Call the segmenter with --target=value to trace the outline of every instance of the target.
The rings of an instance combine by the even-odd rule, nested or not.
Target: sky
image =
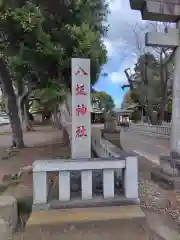
[[[104,42],[108,51],[108,59],[107,63],[103,67],[102,72],[106,73],[109,75],[106,77],[101,76],[95,86],[94,86],[97,91],[105,91],[113,97],[116,107],[120,107],[123,99],[124,92],[121,88],[122,85],[127,82],[126,75],[125,77],[124,70],[127,68],[132,68],[137,58],[137,44],[135,43],[135,39],[133,31],[134,27],[138,24],[138,26],[143,26],[145,21],[141,20],[141,15],[139,11],[135,11],[130,9],[129,0],[110,0],[110,10],[111,12],[108,17],[109,29],[107,37],[104,40]]]

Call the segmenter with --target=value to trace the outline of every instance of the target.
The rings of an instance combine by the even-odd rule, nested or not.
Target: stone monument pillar
[[[80,158],[91,158],[91,108],[90,85],[90,59],[72,58],[72,132],[71,153],[73,159]]]

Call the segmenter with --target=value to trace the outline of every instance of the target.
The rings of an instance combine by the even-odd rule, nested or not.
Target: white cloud
[[[135,57],[132,57],[129,61],[128,59],[124,60],[119,69],[118,70],[118,71],[111,72],[109,75],[109,77],[110,81],[114,84],[119,84],[121,86],[127,83],[127,78],[124,72],[125,69],[129,68],[131,69],[131,73],[132,73],[134,69],[133,67],[136,61],[137,57],[136,55]]]
[[[112,45],[111,40],[110,42],[107,38],[106,40],[105,38],[104,43],[108,52],[108,57],[112,57],[114,54],[114,49]]]
[[[110,26],[109,29],[108,34],[104,42],[106,46],[108,51],[108,55],[109,59],[117,59],[120,65],[118,70],[113,72],[109,73],[109,78],[112,83],[122,85],[128,82],[127,81],[124,71],[127,68],[132,68],[138,57],[139,53],[137,47],[137,38],[139,42],[142,49],[144,49],[144,34],[141,29],[137,29],[138,33],[138,37],[135,37],[135,33],[133,32],[133,28],[137,25],[141,27],[146,28],[147,21],[142,21],[141,15],[139,11],[133,11],[130,7],[129,0],[114,0],[109,3],[111,13],[109,16],[108,22]]]
[[[109,76],[111,82],[115,84],[123,85],[123,84],[127,83],[127,78],[126,80],[125,75],[123,75],[121,71],[119,72],[112,72]]]

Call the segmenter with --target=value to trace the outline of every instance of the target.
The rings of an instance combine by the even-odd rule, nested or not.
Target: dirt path
[[[61,158],[68,158],[70,153],[66,146],[62,145],[62,138],[61,131],[51,127],[52,126],[42,126],[35,128],[35,132],[24,133],[24,140],[27,147],[21,150],[15,150],[11,157],[3,159],[6,154],[5,148],[10,146],[11,140],[11,134],[3,136],[0,136],[0,159],[1,157],[0,166],[0,182],[5,174],[14,173],[19,171],[23,167],[30,165],[32,165],[33,161],[42,159]]]
[[[37,230],[31,231],[31,234],[25,233],[20,236],[18,235],[14,236],[13,240],[32,240],[30,239],[39,240],[51,240],[49,239],[56,240],[73,240],[71,239],[78,240],[80,239],[87,240],[132,240],[130,239],[137,240],[151,240],[149,239],[158,240],[164,240],[153,235],[151,239],[149,234],[141,225],[140,221],[130,220],[127,221],[118,221],[114,222],[112,221],[97,223],[89,223],[77,226],[69,224],[70,225],[65,227],[57,226],[52,226],[54,227],[47,226],[43,228]]]
[[[1,135],[0,138],[0,195],[8,195],[13,196],[17,199],[18,203],[18,207],[20,215],[19,222],[18,231],[21,231],[23,228],[31,210],[33,197],[32,182],[32,163],[36,160],[55,159],[62,159],[70,157],[70,150],[69,146],[65,146],[62,142],[62,135],[60,130],[49,126],[43,126],[39,127],[35,127],[36,132],[29,132],[24,134],[25,143],[27,147],[18,151],[14,150],[12,156],[5,158],[3,157],[7,154],[4,147],[9,147],[11,140],[11,134]],[[48,173],[48,182],[55,176]],[[21,171],[22,172],[21,177],[17,177],[17,175],[15,175]]]

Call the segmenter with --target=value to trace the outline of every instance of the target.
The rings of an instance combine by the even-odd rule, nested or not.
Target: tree
[[[134,102],[134,101],[131,97],[132,93],[129,89],[124,95],[122,105],[121,103],[121,108],[126,108],[133,104]]]
[[[71,85],[71,57],[87,57],[91,59],[91,83],[94,84],[98,78],[98,76],[101,70],[101,66],[106,62],[106,50],[102,40],[102,38],[106,33],[107,29],[106,24],[106,19],[108,12],[108,6],[104,0],[97,0],[89,1],[91,0],[71,1],[64,2],[57,0],[53,1],[53,3],[47,0],[44,1],[40,0],[35,0],[32,2],[40,4],[45,18],[44,26],[47,33],[51,36],[53,41],[60,43],[64,50],[63,61],[61,61],[60,77],[63,82],[69,89]]]
[[[0,58],[0,67],[1,83],[1,87],[3,94],[4,92],[5,103],[11,126],[12,130],[12,146],[16,146],[16,147],[20,148],[24,147],[23,136],[22,132],[20,119],[18,114],[18,110],[16,102],[16,98],[13,87],[11,77],[7,68],[6,61],[5,63],[4,59]]]
[[[47,89],[52,81],[56,81],[57,85],[65,84],[69,89],[71,85],[71,68],[70,63],[72,57],[87,57],[91,59],[92,85],[96,81],[101,70],[101,66],[106,62],[106,50],[102,38],[105,34],[107,29],[105,21],[108,13],[108,7],[103,0],[99,1],[95,0],[70,1],[64,2],[57,0],[52,2],[48,1],[33,0],[29,2],[18,0],[14,1],[9,0],[5,1],[1,1],[0,10],[0,21],[1,33],[0,50],[7,59],[9,72],[11,72],[14,80],[11,84],[17,87],[17,92],[25,103],[30,93],[35,89]],[[23,108],[21,102],[19,108]]]
[[[57,85],[56,81],[54,82],[52,81],[50,86],[45,88],[34,90],[30,95],[29,100],[32,101],[32,109],[37,111],[46,112],[54,113],[55,114],[58,108],[58,105],[65,101],[66,97],[65,88],[62,86]]]
[[[111,96],[105,92],[101,91],[102,92],[93,91],[95,92],[91,93],[92,103],[92,105],[94,105],[98,108],[105,113],[105,112],[109,112],[112,111],[115,106],[114,102]]]
[[[136,103],[143,107],[152,124],[153,123],[156,123],[154,112],[156,112],[159,117],[159,124],[164,118],[164,111],[167,104],[168,88],[169,84],[172,80],[171,81],[171,76],[169,73],[169,64],[171,63],[172,53],[170,52],[168,54],[162,50],[160,53],[160,57],[158,58],[151,53],[144,54],[139,57],[136,64],[135,63],[134,73],[130,75],[127,71],[125,72],[128,79],[131,91],[130,95],[132,100]]]
[[[19,78],[25,78],[28,82],[43,81],[43,83],[50,78],[57,78],[69,88],[71,84],[71,65],[70,67],[71,57],[87,57],[91,59],[91,64],[92,84],[95,83],[101,70],[101,66],[107,61],[105,45],[104,46],[102,39],[106,32],[105,20],[108,12],[107,7],[103,0],[99,1],[71,1],[66,3],[58,0],[53,1],[53,4],[48,1],[33,0],[31,4],[24,1],[17,1],[22,8],[11,8],[6,4],[6,8],[3,9],[1,17],[1,23],[3,46],[2,45],[3,51],[7,50],[10,55],[16,56],[13,65],[16,64],[15,72],[20,74]],[[89,12],[88,18],[85,12]],[[39,3],[39,7],[35,6]]]
[[[137,57],[137,63],[135,68],[132,74],[126,74],[129,82],[129,86],[131,90],[132,99],[136,102],[140,104],[144,109],[151,122],[155,120],[151,119],[154,115],[154,111],[156,111],[159,118],[159,123],[161,123],[164,118],[164,111],[167,105],[167,94],[170,80],[172,82],[172,75],[173,59],[174,53],[172,49],[166,48],[154,48],[145,46],[145,36],[146,32],[150,32],[154,31],[163,32],[167,25],[168,24],[164,24],[155,22],[150,22],[142,25],[136,24],[130,27],[134,37],[131,38],[133,42],[128,39],[129,43],[129,47],[131,47],[133,52]],[[135,90],[136,87],[136,91],[132,91],[133,88]]]
[[[23,146],[22,131],[19,116],[21,116],[21,104],[18,104],[19,110],[18,112],[17,103],[19,102],[15,95],[14,90],[14,85],[18,85],[18,89],[17,93],[21,94],[23,87],[24,82],[22,81],[23,77],[23,73],[28,72],[30,63],[25,61],[19,72],[17,68],[13,68],[15,65],[12,64],[15,58],[19,59],[25,52],[27,57],[27,45],[30,40],[34,41],[34,45],[38,43],[37,41],[36,43],[38,30],[40,31],[41,28],[42,18],[37,8],[36,8],[30,4],[27,4],[27,7],[17,8],[12,9],[8,6],[6,1],[1,7],[1,38],[0,47],[2,54],[1,58],[4,63],[0,71],[1,75],[2,88],[4,96],[7,101],[7,111],[9,114],[9,118],[12,126],[13,146],[21,147]],[[14,109],[14,114],[11,116],[12,109]],[[13,101],[11,101],[12,95],[13,97]],[[6,72],[6,74],[3,74],[3,71]],[[6,63],[4,62],[6,58]],[[21,82],[21,84],[18,83]]]

